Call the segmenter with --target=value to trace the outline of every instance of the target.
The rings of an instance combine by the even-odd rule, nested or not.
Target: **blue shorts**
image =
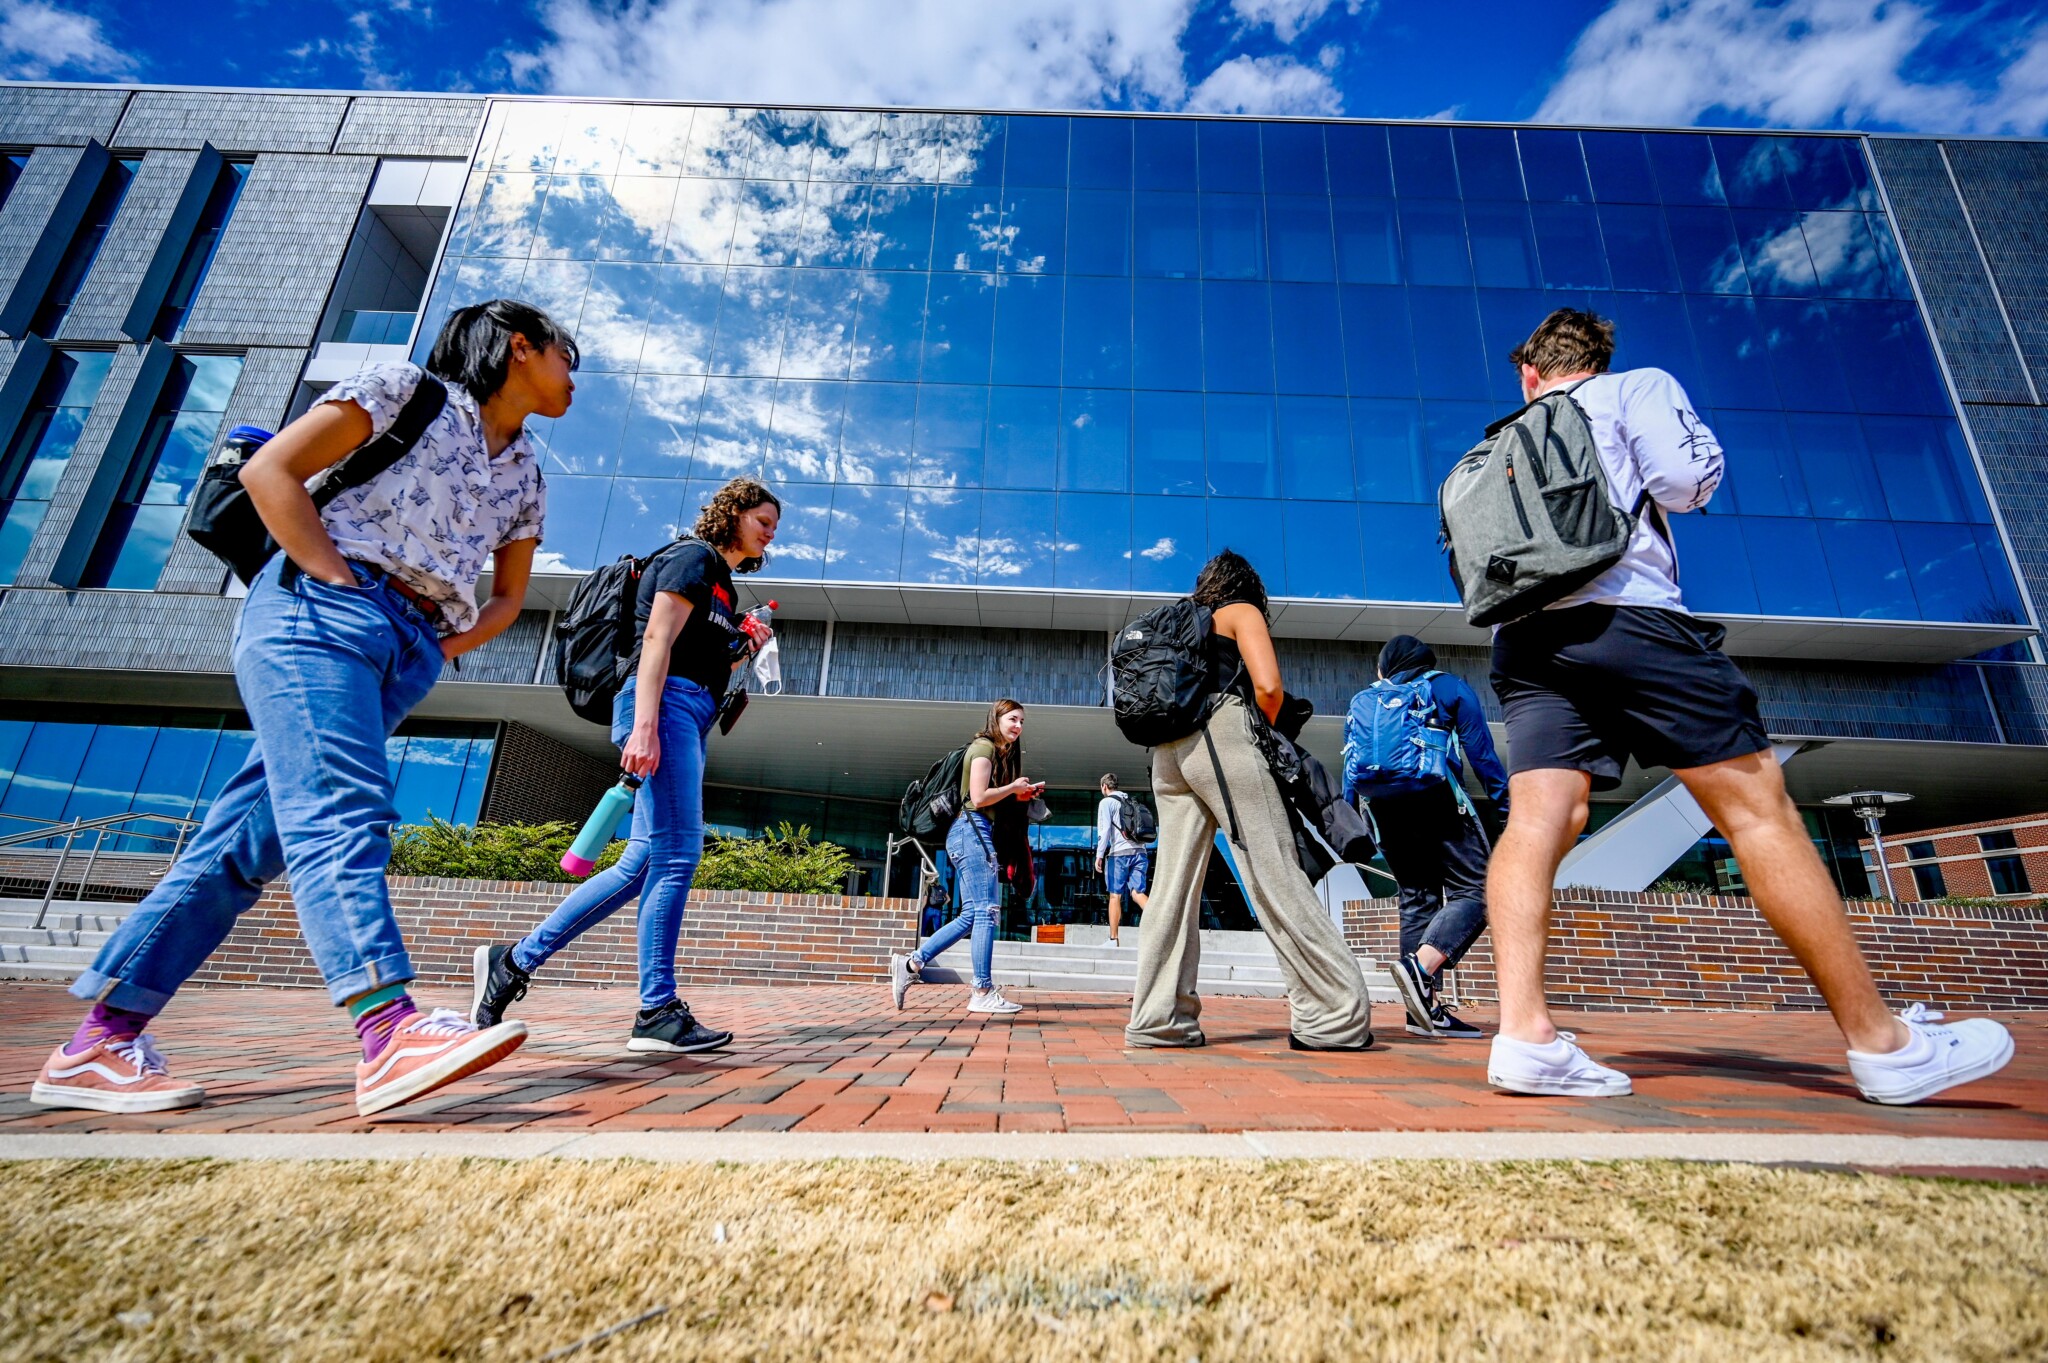
[[[1148,888],[1147,857],[1143,852],[1117,855],[1107,859],[1106,866],[1107,894],[1118,895],[1145,893]]]

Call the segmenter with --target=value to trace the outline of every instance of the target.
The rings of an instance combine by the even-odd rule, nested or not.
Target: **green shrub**
[[[835,843],[812,841],[811,828],[783,822],[763,838],[751,839],[713,835],[709,838],[693,884],[700,889],[781,893],[842,894],[848,873],[854,869],[853,857]]]
[[[2036,901],[1955,895],[1944,895],[1927,903],[1947,907],[1978,909],[1993,907],[2015,907],[2038,908],[2042,901]]]
[[[1705,883],[1681,877],[1664,877],[1655,882],[1650,888],[1651,893],[1674,895],[1713,895],[1719,892],[1714,887]]]
[[[501,824],[457,825],[431,815],[426,824],[403,826],[394,831],[392,856],[388,867],[390,874],[502,881],[572,882],[572,878],[559,865],[579,830],[577,825],[563,821],[531,825]],[[601,855],[597,863],[600,870],[615,863],[626,844],[615,840]]]

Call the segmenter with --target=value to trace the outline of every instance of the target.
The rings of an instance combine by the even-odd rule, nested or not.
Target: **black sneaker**
[[[1432,1026],[1435,1035],[1453,1039],[1480,1039],[1486,1035],[1477,1027],[1459,1018],[1439,1002],[1432,1015]]]
[[[478,946],[473,955],[473,981],[472,1022],[480,1029],[496,1026],[503,1021],[506,1010],[527,993],[531,976],[514,963],[511,945]]]
[[[1345,1046],[1327,1045],[1306,1041],[1290,1030],[1289,1035],[1289,1045],[1291,1050],[1313,1052],[1351,1052],[1369,1050],[1375,1042],[1369,1028],[1363,1039],[1355,1045]]]
[[[1435,1000],[1435,981],[1429,973],[1423,970],[1412,954],[1404,954],[1388,968],[1406,1011],[1406,1030],[1410,1035],[1433,1037],[1438,1035],[1434,1026]]]
[[[637,1015],[627,1047],[630,1052],[693,1053],[721,1048],[731,1041],[733,1033],[704,1028],[694,1017],[686,1004],[678,998],[653,1011],[641,1010]]]

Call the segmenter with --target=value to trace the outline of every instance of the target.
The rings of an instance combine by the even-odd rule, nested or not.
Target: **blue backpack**
[[[1405,683],[1381,679],[1354,695],[1347,714],[1343,752],[1345,797],[1394,795],[1419,790],[1451,778],[1451,758],[1457,739],[1449,728],[1439,723],[1438,711],[1430,680],[1441,673],[1433,670]]]

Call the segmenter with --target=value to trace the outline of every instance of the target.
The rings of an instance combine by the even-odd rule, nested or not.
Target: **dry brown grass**
[[[750,1166],[425,1161],[367,1164],[42,1162],[0,1165],[0,1357],[15,1359],[533,1359],[660,1305],[669,1313],[571,1355],[575,1359],[1204,1359],[1654,1358],[1659,1359],[2010,1359],[2048,1356],[2048,1188],[1697,1165],[1239,1163],[1186,1161],[1078,1166],[854,1163]]]

